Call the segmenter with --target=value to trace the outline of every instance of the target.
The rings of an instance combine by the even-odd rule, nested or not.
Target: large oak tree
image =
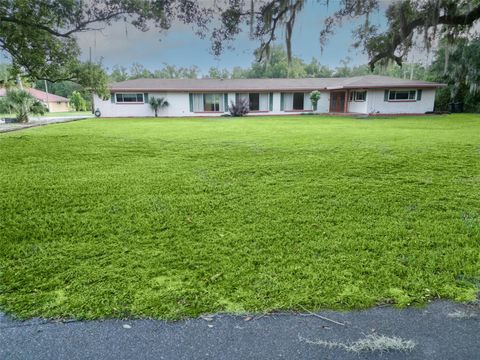
[[[92,0],[0,0],[0,51],[12,60],[11,75],[24,74],[35,80],[43,79],[54,81],[72,80],[98,92],[105,92],[105,77],[99,64],[79,62],[80,50],[77,43],[76,34],[99,29],[115,21],[125,21],[145,32],[151,25],[161,30],[169,28],[172,19],[177,19],[189,23],[196,23],[197,29],[205,31],[207,15],[210,11],[199,6],[196,1],[181,0],[177,1],[118,0],[96,1]]]
[[[78,61],[79,51],[75,34],[99,28],[114,21],[126,21],[144,32],[150,27],[155,27],[159,30],[166,30],[177,20],[194,26],[198,36],[211,36],[213,53],[219,55],[246,27],[250,32],[251,37],[259,43],[258,58],[268,57],[272,45],[282,32],[285,36],[288,58],[292,58],[292,36],[298,14],[303,10],[307,0],[227,0],[205,1],[179,0],[110,0],[102,1],[84,0],[0,0],[0,50],[10,56],[16,72],[25,72],[35,79],[63,80],[67,79],[81,81],[88,79],[85,75],[85,67]],[[400,65],[413,44],[416,35],[422,35],[426,48],[437,38],[441,37],[453,42],[457,36],[465,36],[480,17],[480,0],[405,0],[393,1],[386,7],[387,30],[382,32],[369,21],[371,14],[381,8],[385,1],[375,0],[340,0],[339,10],[327,18],[323,27],[318,29],[323,46],[342,22],[359,17],[364,19],[361,26],[355,30],[353,45],[361,47],[368,54],[372,68],[380,61],[394,61]],[[319,18],[328,4],[329,0],[316,0]]]

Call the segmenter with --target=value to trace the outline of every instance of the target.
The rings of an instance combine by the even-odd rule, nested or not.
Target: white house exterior
[[[316,113],[353,114],[423,114],[433,111],[436,89],[444,84],[371,75],[366,76],[347,78],[270,79],[138,79],[115,83],[110,86],[111,95],[109,99],[94,98],[94,103],[97,114],[102,117],[150,117],[155,115],[148,102],[151,97],[162,97],[168,101],[169,106],[159,111],[159,116],[166,117],[219,116],[228,113],[228,107],[240,99],[248,100],[250,108],[249,115],[273,115],[292,114],[312,111],[312,105],[308,94],[317,89],[321,94]]]

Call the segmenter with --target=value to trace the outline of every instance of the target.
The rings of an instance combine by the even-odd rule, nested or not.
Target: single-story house
[[[436,89],[445,85],[436,83],[372,75],[346,78],[260,79],[141,79],[129,80],[111,84],[110,88],[111,94],[110,99],[104,100],[95,95],[94,105],[101,117],[148,117],[154,114],[148,102],[150,97],[164,97],[170,104],[159,112],[159,116],[181,117],[186,116],[219,116],[228,112],[229,105],[241,99],[248,99],[251,115],[278,115],[312,111],[312,105],[309,96],[312,91],[317,90],[322,93],[317,107],[318,113],[394,114],[422,114],[433,111]]]
[[[31,94],[34,97],[45,105],[49,110],[49,112],[66,112],[70,111],[69,104],[69,99],[64,97],[48,93],[37,89],[29,88],[24,88],[24,90]],[[6,92],[6,88],[0,88],[0,97],[5,96]]]

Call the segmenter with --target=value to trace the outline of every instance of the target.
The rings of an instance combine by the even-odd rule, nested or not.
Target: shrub
[[[150,106],[154,112],[155,113],[155,117],[158,117],[158,111],[169,106],[169,103],[165,98],[161,97],[159,98],[151,97],[149,101]]]
[[[85,111],[87,108],[87,103],[86,101],[81,94],[77,91],[73,91],[69,98],[70,102],[70,103],[75,110],[76,111]]]
[[[235,104],[232,100],[230,107],[229,108],[230,115],[236,117],[240,117],[245,115],[248,114],[249,110],[249,104],[248,100],[244,99],[238,99],[236,103]]]
[[[312,104],[312,108],[315,112],[317,109],[317,105],[319,98],[320,100],[321,94],[318,90],[315,90],[310,93],[310,99]]]

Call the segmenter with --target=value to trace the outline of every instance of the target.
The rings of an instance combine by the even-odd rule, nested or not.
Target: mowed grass
[[[38,316],[85,318],[132,317],[179,318],[217,312],[260,312],[276,310],[359,309],[386,302],[404,306],[424,303],[430,299],[443,298],[462,301],[475,299],[480,279],[480,115],[412,117],[367,120],[310,116],[235,119],[96,119],[53,125],[0,135],[0,308],[23,318]]]

